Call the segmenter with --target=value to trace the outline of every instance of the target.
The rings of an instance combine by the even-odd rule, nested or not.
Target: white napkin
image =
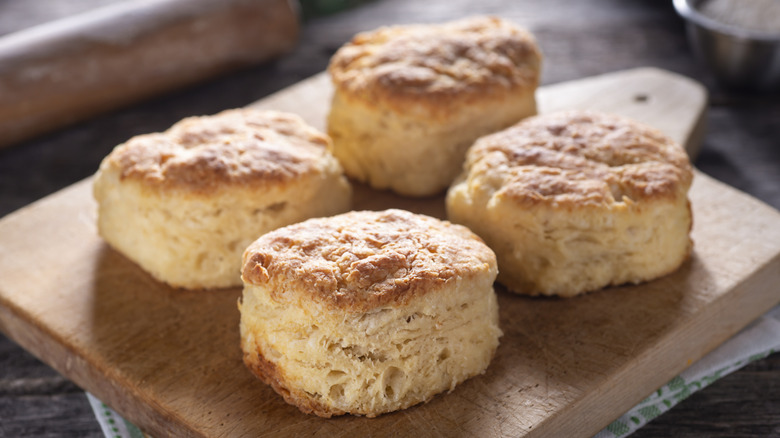
[[[720,378],[743,367],[750,362],[764,358],[773,353],[780,351],[780,304],[713,351],[705,356],[612,423],[594,437],[597,438],[607,438],[626,437],[656,417],[669,410],[674,406],[695,392],[709,385]]]
[[[707,386],[722,377],[741,368],[750,362],[764,358],[773,353],[780,351],[780,304],[751,324],[729,340],[691,366],[616,420],[595,436],[595,438],[609,438],[626,437],[650,421],[668,410],[695,392]],[[113,410],[87,392],[87,397],[106,438],[145,438],[139,429],[121,417]]]
[[[146,438],[146,436],[134,425],[123,418],[111,408],[91,394],[87,392],[86,395],[89,402],[106,438]]]

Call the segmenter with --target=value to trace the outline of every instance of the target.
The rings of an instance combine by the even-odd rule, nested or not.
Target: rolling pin
[[[297,4],[290,0],[135,0],[120,2],[85,13],[0,37],[0,146],[8,145],[175,88],[180,88],[229,71],[258,63],[291,50],[297,42],[299,27]]]

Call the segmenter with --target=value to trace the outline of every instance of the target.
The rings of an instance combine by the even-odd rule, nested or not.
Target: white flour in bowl
[[[780,33],[780,0],[706,0],[696,7],[703,15],[724,24],[757,31]]]

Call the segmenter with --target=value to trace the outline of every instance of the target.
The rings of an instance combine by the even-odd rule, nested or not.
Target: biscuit
[[[458,383],[484,372],[495,352],[500,334],[497,302],[493,287],[496,271],[495,254],[475,235],[464,227],[402,210],[390,210],[379,212],[363,211],[306,221],[270,232],[253,243],[244,254],[243,278],[245,285],[240,311],[241,344],[246,367],[302,412],[328,417],[347,413],[371,417],[425,402],[441,391],[452,391]]]
[[[241,109],[225,111],[214,116],[186,118],[164,132],[138,136],[117,147],[103,160],[94,180],[93,192],[98,204],[98,231],[105,241],[161,281],[177,287],[192,289],[240,286],[241,256],[247,246],[267,231],[312,217],[336,214],[350,209],[351,189],[340,165],[329,151],[329,138],[306,124],[298,116],[278,112]]]
[[[535,91],[539,82],[541,55],[533,36],[528,32],[504,20],[493,17],[477,17],[438,25],[413,25],[386,27],[357,35],[334,54],[328,68],[335,90],[328,118],[328,132],[334,143],[334,152],[349,176],[378,189],[389,189],[406,196],[428,196],[444,191],[461,170],[466,150],[478,137],[506,127],[536,112]]]
[[[449,220],[468,226],[484,239],[497,255],[500,271],[498,281],[514,292],[523,294],[571,296],[613,285],[647,281],[674,271],[686,260],[693,246],[689,234],[693,221],[687,194],[692,181],[692,169],[684,149],[665,135],[649,127],[622,117],[590,111],[570,111],[529,118],[508,129],[479,139],[469,151],[464,172],[448,191],[446,202]]]

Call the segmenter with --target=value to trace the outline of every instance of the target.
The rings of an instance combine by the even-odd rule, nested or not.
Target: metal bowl
[[[758,31],[721,23],[702,14],[696,7],[706,0],[674,0],[674,5],[677,11],[686,21],[688,38],[695,53],[710,70],[718,82],[726,88],[749,91],[780,91],[780,32],[774,33]]]

